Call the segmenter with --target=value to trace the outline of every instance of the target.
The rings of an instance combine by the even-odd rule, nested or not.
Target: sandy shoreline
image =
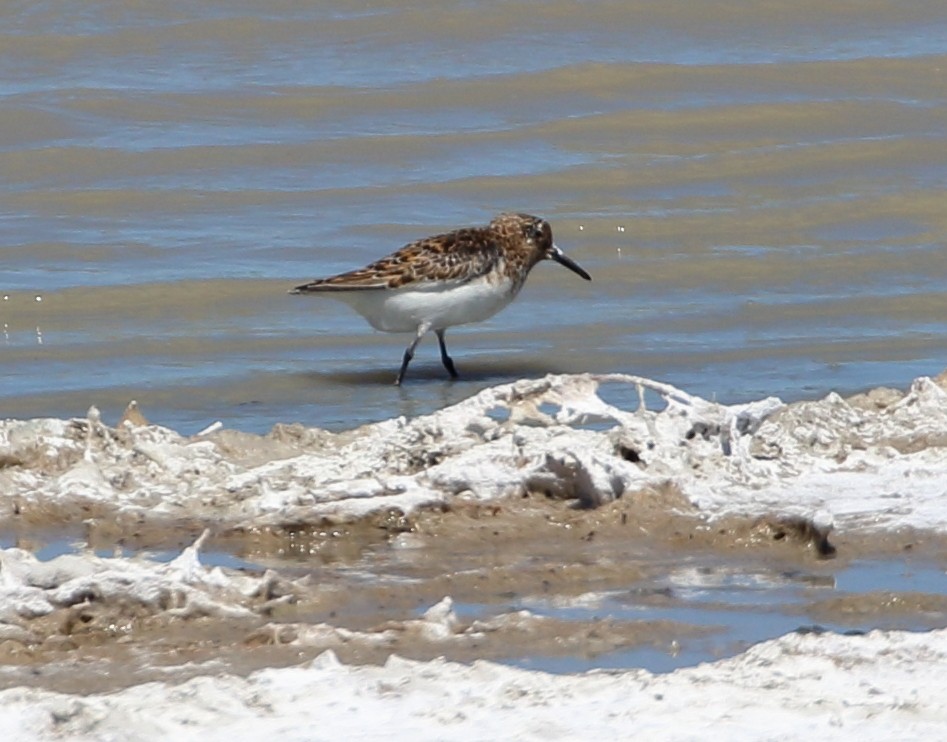
[[[819,629],[765,642],[726,659],[657,676],[634,669],[612,675],[526,671],[484,661],[520,656],[593,658],[636,647],[672,654],[713,630],[685,620],[608,614],[616,599],[670,612],[687,609],[686,594],[720,575],[758,572],[763,580],[798,574],[814,584],[865,558],[905,558],[942,565],[947,548],[947,467],[942,458],[947,402],[942,380],[919,379],[905,392],[887,391],[787,405],[773,399],[727,408],[645,378],[549,376],[497,387],[430,416],[386,421],[340,434],[294,426],[260,437],[216,428],[190,439],[148,424],[139,410],[113,429],[98,418],[0,422],[2,501],[8,539],[20,546],[0,550],[4,610],[0,617],[4,738],[155,738],[206,723],[241,740],[253,735],[226,725],[280,711],[297,727],[288,738],[312,738],[320,714],[340,704],[390,715],[394,696],[411,709],[405,734],[483,738],[484,708],[497,721],[516,708],[525,715],[521,734],[530,739],[550,725],[566,736],[585,734],[571,717],[584,693],[589,710],[622,693],[639,710],[596,719],[602,730],[630,732],[673,721],[659,697],[695,698],[712,688],[742,713],[770,702],[783,709],[781,734],[860,728],[872,714],[890,713],[891,732],[909,704],[920,730],[942,713],[941,701],[907,678],[931,672],[947,647],[944,633],[877,632],[848,637]],[[947,596],[892,588],[838,596],[815,585],[795,624],[947,626]],[[822,690],[820,711],[789,703],[806,687],[855,673],[889,673],[893,684],[845,697],[849,689]],[[80,542],[77,552],[41,562],[30,552],[57,531]],[[169,704],[182,712],[122,731],[117,719]],[[330,682],[334,692],[296,704],[276,686],[300,689]],[[233,554],[258,568],[207,567],[201,551]],[[689,723],[721,723],[727,711],[719,705],[693,705]],[[136,556],[139,550],[184,550],[169,563]],[[733,728],[735,736],[752,731],[751,714]],[[510,605],[559,606],[558,611],[510,609]],[[575,618],[585,605],[600,606],[602,614]],[[434,678],[439,691],[415,686],[419,678]],[[667,726],[658,738],[689,738]],[[916,645],[917,657],[896,648]],[[368,738],[383,728],[365,726]]]

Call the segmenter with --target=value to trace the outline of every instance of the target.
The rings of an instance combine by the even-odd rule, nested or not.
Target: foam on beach
[[[489,649],[491,642],[549,632],[576,649],[598,639],[621,646],[621,629],[575,631],[523,610],[478,621],[461,618],[449,595],[416,618],[362,629],[279,619],[281,607],[311,598],[313,585],[277,570],[247,572],[204,565],[200,553],[212,531],[244,531],[303,523],[355,523],[382,513],[410,514],[468,503],[500,503],[535,492],[594,510],[647,491],[670,508],[707,523],[734,516],[796,518],[824,540],[830,532],[947,531],[947,396],[941,380],[916,379],[905,393],[882,389],[847,400],[833,393],[823,400],[786,404],[773,398],[742,405],[720,405],[656,381],[627,375],[576,375],[524,380],[486,390],[464,402],[416,419],[392,419],[339,434],[290,424],[258,437],[216,427],[191,438],[136,418],[109,427],[94,409],[82,419],[7,420],[0,423],[0,511],[7,523],[73,525],[94,521],[207,527],[211,530],[167,564],[126,555],[65,554],[44,562],[20,547],[0,550],[0,641],[6,649],[56,644],[68,651],[70,626],[105,621],[172,633],[184,622],[224,621],[245,640],[324,652],[316,661],[237,675],[210,662],[163,681],[132,682],[110,693],[57,692],[41,687],[12,687],[0,693],[0,734],[5,739],[183,739],[199,728],[201,738],[238,740],[276,734],[282,738],[402,736],[455,739],[624,736],[688,740],[709,724],[729,738],[817,734],[827,739],[931,738],[947,719],[937,680],[947,655],[947,632],[872,632],[866,635],[792,634],[754,646],[736,657],[659,675],[637,670],[554,676],[486,662],[410,661],[397,656],[402,649],[423,645],[429,656],[458,647]],[[384,653],[386,664],[344,665],[333,652],[343,645]]]

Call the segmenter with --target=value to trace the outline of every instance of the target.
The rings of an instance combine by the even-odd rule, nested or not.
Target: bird
[[[401,385],[419,342],[426,333],[433,330],[438,340],[442,363],[453,380],[459,376],[446,347],[445,334],[449,327],[486,320],[510,304],[520,291],[533,267],[543,260],[554,260],[589,282],[592,277],[554,243],[551,227],[545,219],[522,213],[501,213],[485,227],[468,227],[414,241],[365,267],[300,285],[290,290],[290,294],[323,294],[347,303],[377,330],[393,333],[413,333],[414,337],[406,349],[394,383]]]

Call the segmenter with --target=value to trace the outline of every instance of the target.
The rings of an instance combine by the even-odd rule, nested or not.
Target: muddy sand
[[[942,380],[918,379],[910,389],[784,405],[776,400],[726,408],[638,377],[554,377],[505,385],[422,419],[388,421],[341,434],[283,425],[264,437],[214,427],[191,439],[149,424],[134,404],[115,428],[98,419],[6,421],[1,440],[5,548],[0,555],[6,601],[0,620],[0,688],[25,686],[76,694],[110,691],[144,682],[297,665],[331,649],[344,664],[383,663],[392,655],[425,661],[438,657],[464,662],[483,659],[578,669],[617,662],[634,667],[638,651],[688,661],[735,654],[754,642],[754,636],[729,635],[715,644],[720,612],[741,613],[740,601],[799,630],[947,627],[947,598],[940,585],[888,584],[836,590],[836,577],[859,563],[941,566],[947,561],[946,437],[947,401]],[[737,593],[715,599],[713,589],[725,582]],[[790,583],[792,601],[771,598]]]

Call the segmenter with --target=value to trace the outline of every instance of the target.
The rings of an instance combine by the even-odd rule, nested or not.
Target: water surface
[[[947,211],[943,206],[947,177],[947,6],[938,1],[744,2],[344,2],[171,2],[144,4],[117,1],[8,3],[0,11],[0,416],[81,415],[94,403],[112,423],[131,398],[155,421],[191,433],[216,420],[253,432],[291,421],[334,428],[435,409],[489,385],[547,372],[618,371],[653,376],[725,402],[776,394],[790,400],[906,382],[947,367]],[[538,267],[517,302],[492,320],[448,333],[461,381],[446,380],[432,338],[421,345],[404,389],[390,386],[408,338],[377,334],[342,304],[284,293],[300,281],[362,265],[415,238],[487,220],[505,209],[541,214],[552,222],[558,243],[595,277],[590,285],[552,263]]]

